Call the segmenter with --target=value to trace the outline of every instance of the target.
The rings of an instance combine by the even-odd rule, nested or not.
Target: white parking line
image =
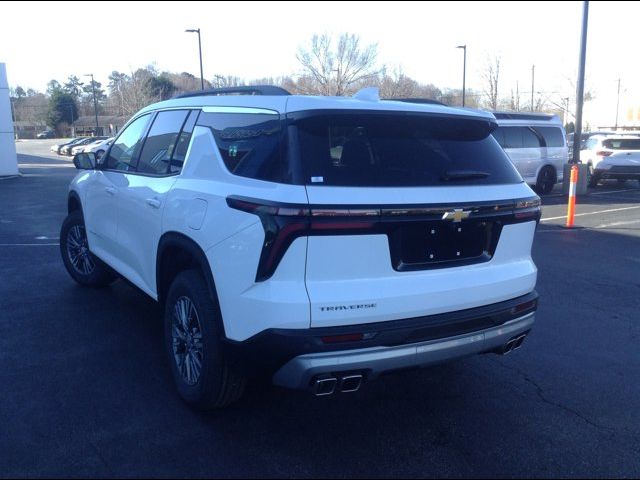
[[[4,244],[0,244],[0,247],[22,246],[59,246],[59,243],[8,243]]]
[[[625,221],[615,222],[604,224],[599,225],[592,228],[604,228],[617,227],[625,225],[637,224],[640,223],[640,219],[636,219],[638,220]]]
[[[610,209],[592,212],[588,212],[575,214],[575,217],[592,215],[622,211],[634,209],[640,209],[640,205],[635,206],[614,209]],[[540,221],[542,222],[561,219],[565,219],[566,215],[561,216],[546,218],[544,218]]]

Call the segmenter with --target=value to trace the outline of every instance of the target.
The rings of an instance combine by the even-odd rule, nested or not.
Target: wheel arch
[[[67,204],[68,208],[68,214],[69,214],[79,209],[82,213],[82,205],[79,194],[75,191],[71,190],[68,195],[68,200]]]
[[[158,302],[162,304],[165,300],[172,280],[179,272],[192,268],[196,268],[200,270],[207,283],[208,289],[217,307],[218,301],[212,271],[205,253],[202,249],[194,240],[183,234],[176,232],[166,232],[160,239],[158,246],[156,260],[156,285]]]

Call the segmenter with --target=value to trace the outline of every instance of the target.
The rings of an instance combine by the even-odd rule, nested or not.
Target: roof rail
[[[283,88],[271,85],[254,85],[250,86],[243,86],[209,89],[191,92],[175,96],[174,98],[185,98],[203,96],[238,95],[251,95],[274,96],[279,96],[290,95],[292,94]]]
[[[385,98],[382,100],[389,101],[397,101],[410,103],[425,104],[432,104],[437,105],[446,106],[446,104],[436,100],[425,98]]]
[[[551,120],[555,118],[558,118],[557,115],[551,114],[528,112],[523,113],[519,112],[492,112],[496,119],[530,120]]]

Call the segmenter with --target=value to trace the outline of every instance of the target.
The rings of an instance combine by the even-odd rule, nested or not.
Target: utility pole
[[[588,25],[588,16],[589,2],[584,0],[583,5],[581,44],[579,62],[579,68],[576,99],[576,119],[574,136],[573,157],[569,162],[576,164],[580,161],[580,139],[582,131],[582,116],[584,96],[584,82],[586,62],[587,33]]]
[[[565,108],[564,121],[563,123],[566,125],[568,124],[569,114],[569,102],[570,98],[568,97],[566,97],[564,98],[566,106]]]
[[[617,95],[616,114],[615,126],[614,130],[617,131],[618,127],[618,121],[619,107],[620,89],[621,79],[619,78],[617,82],[618,82],[617,91]]]
[[[97,104],[96,96],[95,91],[95,86],[94,77],[92,73],[88,74],[83,75],[85,76],[90,76],[91,78],[91,82],[93,98],[94,107],[95,123],[95,136],[99,135],[98,134],[98,129],[99,125],[98,121]]]
[[[535,65],[532,65],[532,69],[531,94],[531,110],[533,113],[534,109],[534,81]]]

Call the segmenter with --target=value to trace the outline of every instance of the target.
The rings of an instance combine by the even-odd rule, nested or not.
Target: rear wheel
[[[554,168],[550,166],[546,166],[541,169],[538,175],[536,183],[536,190],[541,194],[546,194],[550,193],[553,189],[555,185],[557,177],[556,173]]]
[[[187,270],[178,274],[171,285],[167,298],[164,317],[165,333],[165,346],[175,383],[180,396],[191,406],[203,410],[223,407],[238,400],[243,394],[246,382],[244,377],[238,374],[226,360],[222,346],[222,325],[218,307],[213,300],[203,276],[196,270]]]
[[[60,235],[60,245],[61,253],[65,267],[72,278],[77,282],[85,286],[98,287],[106,286],[114,281],[116,277],[109,267],[101,261],[90,252],[83,217],[81,211],[77,210],[68,215],[63,223]]]

